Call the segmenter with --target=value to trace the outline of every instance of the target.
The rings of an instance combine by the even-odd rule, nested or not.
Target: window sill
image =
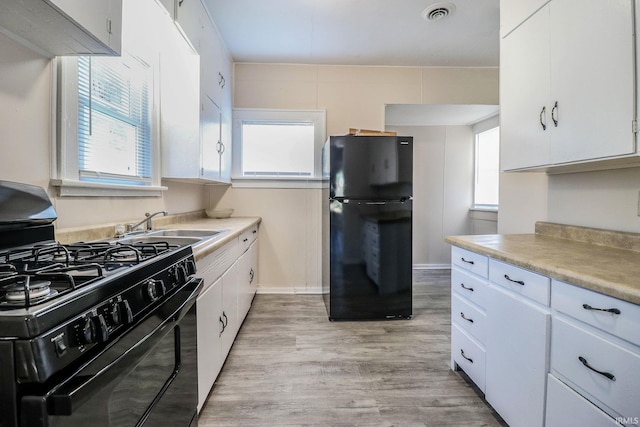
[[[91,197],[161,197],[163,192],[169,188],[162,186],[134,186],[111,184],[106,184],[60,179],[52,179],[50,182],[51,185],[59,188],[59,196],[64,197],[72,196]]]
[[[293,189],[319,189],[323,188],[323,178],[267,178],[245,177],[234,177],[232,180],[232,187],[241,188],[270,188]]]
[[[498,212],[498,206],[480,205],[476,205],[469,208],[470,211],[487,212]]]

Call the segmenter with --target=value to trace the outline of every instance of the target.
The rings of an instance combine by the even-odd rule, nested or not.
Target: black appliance
[[[46,193],[39,187],[0,181],[0,408],[0,427],[83,426],[101,427],[126,426],[197,426],[197,362],[195,301],[203,282],[195,276],[196,268],[191,246],[173,246],[165,242],[124,244],[116,241],[62,245],[55,241],[53,223],[57,215]]]
[[[362,320],[412,318],[412,199],[413,137],[367,136],[331,136],[323,146],[323,196],[322,200],[323,216],[323,294],[330,320]]]

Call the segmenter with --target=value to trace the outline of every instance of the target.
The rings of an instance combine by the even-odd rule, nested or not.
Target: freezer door
[[[329,143],[329,172],[331,197],[367,200],[394,199],[407,198],[412,195],[412,156],[413,144],[412,137],[367,137],[343,136],[341,137],[331,137]]]
[[[408,200],[401,202],[349,201],[331,200],[330,205],[330,257],[329,316],[331,320],[353,320],[399,318],[410,318],[412,314],[412,233],[411,216],[412,201]]]

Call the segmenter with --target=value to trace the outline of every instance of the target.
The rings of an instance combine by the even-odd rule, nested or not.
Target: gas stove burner
[[[52,294],[51,286],[51,282],[47,280],[32,280],[26,276],[20,276],[19,280],[17,283],[7,286],[5,294],[5,299],[8,301],[17,301],[22,302],[28,299],[33,300],[49,296]]]

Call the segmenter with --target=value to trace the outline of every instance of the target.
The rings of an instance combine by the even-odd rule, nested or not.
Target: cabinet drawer
[[[559,311],[606,332],[640,346],[640,306],[573,285],[555,280],[552,282],[551,299],[552,307]]]
[[[584,329],[572,321],[554,315],[552,330],[551,372],[560,378],[565,378],[604,404],[623,417],[631,417],[640,416],[640,406],[638,406],[638,397],[640,390],[640,355],[609,341],[593,331]],[[594,368],[613,377],[613,379],[594,371]],[[592,368],[587,367],[583,363],[588,363]]]
[[[238,241],[234,239],[200,260],[196,261],[197,275],[204,279],[204,286],[202,292],[203,292],[226,271],[230,268],[240,255],[238,248]]]
[[[255,224],[240,234],[239,239],[240,249],[241,249],[240,253],[244,253],[249,247],[256,239],[258,234],[258,226],[259,225]]]
[[[484,348],[470,337],[461,329],[456,324],[452,324],[451,339],[451,351],[452,359],[470,378],[478,387],[483,393],[485,390],[485,352]]]
[[[483,309],[486,309],[487,288],[488,286],[485,280],[469,274],[454,266],[451,272],[451,281],[452,291],[459,294]]]
[[[464,330],[482,344],[485,344],[486,332],[486,315],[477,308],[465,300],[454,293],[452,294],[451,309],[452,322],[457,324],[460,328]]]
[[[539,303],[548,306],[550,301],[550,279],[543,275],[492,259],[489,263],[489,278],[492,282]]]
[[[488,276],[488,257],[460,248],[454,246],[452,249],[452,264],[466,270],[485,278]]]
[[[621,426],[616,421],[597,407],[549,373],[548,377],[547,390],[546,418],[545,427],[564,427],[568,426],[595,427]]]

